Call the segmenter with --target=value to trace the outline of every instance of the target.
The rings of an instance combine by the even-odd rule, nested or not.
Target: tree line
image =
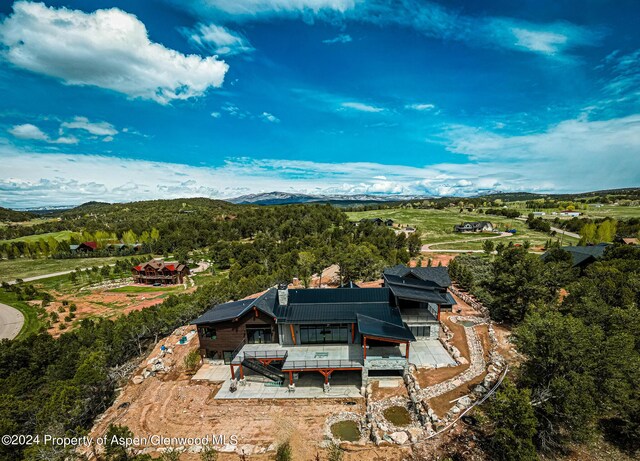
[[[467,255],[456,258],[450,266],[451,275],[461,285],[482,299],[494,320],[510,324],[514,327],[513,341],[526,360],[512,373],[511,380],[485,408],[488,419],[483,429],[487,438],[486,446],[494,460],[534,460],[541,453],[551,455],[563,452],[572,443],[588,442],[599,434],[633,455],[640,449],[640,316],[638,310],[640,299],[640,248],[616,244],[606,250],[603,258],[582,272],[571,268],[571,256],[559,248],[544,260],[517,247],[507,248],[492,261],[478,256]]]

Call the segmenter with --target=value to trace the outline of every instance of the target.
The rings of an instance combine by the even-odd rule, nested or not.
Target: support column
[[[408,341],[406,344],[406,357],[407,361],[409,360],[409,356],[410,344]]]
[[[355,341],[355,323],[352,323],[351,326],[351,339],[352,345]]]
[[[236,379],[235,378],[234,366],[235,365],[231,364],[230,363],[231,375],[232,380]]]
[[[288,388],[289,392],[294,392],[295,390],[295,385],[293,382],[293,371],[289,371],[289,383]]]
[[[367,352],[367,348],[366,341],[367,343],[367,338],[368,337],[364,336],[364,359],[366,360]]]
[[[295,335],[294,328],[293,324],[290,324],[290,330],[293,343],[293,345],[296,345],[296,340]]]
[[[243,380],[244,380],[244,375],[243,368],[242,364],[239,365],[240,379]]]

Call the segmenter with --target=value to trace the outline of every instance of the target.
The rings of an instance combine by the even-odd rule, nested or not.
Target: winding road
[[[0,339],[14,339],[20,332],[24,323],[24,317],[20,311],[10,306],[0,303]]]
[[[483,253],[485,250],[468,250],[446,249],[432,249],[431,246],[464,243],[476,241],[482,241],[490,239],[494,239],[513,236],[513,234],[507,232],[503,232],[497,235],[489,237],[480,237],[462,240],[432,243],[423,245],[420,252],[427,253],[440,253],[444,252],[451,253]]]

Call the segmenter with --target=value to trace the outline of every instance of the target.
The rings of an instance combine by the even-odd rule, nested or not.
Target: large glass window
[[[345,324],[331,324],[327,325],[300,325],[300,344],[306,344],[339,343],[348,343],[349,333],[349,325]]]
[[[271,328],[267,327],[259,326],[260,327],[247,326],[247,341],[249,344],[253,344],[272,343],[272,335]]]
[[[212,327],[201,327],[200,329],[200,333],[201,337],[214,340],[218,337],[217,336],[216,329]]]

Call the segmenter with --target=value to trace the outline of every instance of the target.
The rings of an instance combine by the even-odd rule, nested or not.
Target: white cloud
[[[216,198],[228,198],[243,194],[277,190],[319,194],[344,193],[467,195],[500,191],[571,192],[637,186],[640,182],[640,113],[628,117],[600,120],[579,119],[567,120],[536,134],[505,135],[463,126],[452,127],[442,134],[440,141],[444,147],[467,158],[468,162],[440,163],[418,167],[368,162],[327,163],[276,158],[268,159],[228,158],[222,165],[213,167],[197,166],[102,156],[31,152],[0,144],[0,156],[4,165],[0,172],[0,203],[14,207],[50,204],[71,204],[91,200],[125,201],[147,199],[205,196]],[[22,135],[46,137],[41,131],[22,127]]]
[[[274,115],[267,112],[263,112],[260,117],[264,120],[271,123],[280,123],[280,119],[274,116]]]
[[[27,123],[27,124],[16,125],[7,131],[18,139],[42,141],[52,144],[78,144],[78,139],[72,136],[61,136],[57,138],[51,138],[38,127],[32,124]]]
[[[60,79],[68,85],[91,85],[116,91],[134,98],[150,99],[163,104],[178,100],[201,96],[211,87],[220,87],[228,68],[227,64],[212,57],[203,58],[196,55],[186,55],[149,40],[145,25],[133,15],[116,8],[86,13],[73,9],[48,7],[41,3],[20,1],[13,4],[13,12],[0,25],[0,41],[6,48],[3,54],[5,59],[18,67]]]
[[[352,41],[352,37],[350,35],[346,34],[339,34],[339,35],[331,39],[327,39],[323,40],[323,43],[327,44],[344,43],[348,43]]]
[[[219,118],[221,117],[221,113],[219,112],[213,111],[215,112],[211,112],[211,117],[215,118]]]
[[[247,111],[241,109],[237,106],[231,103],[227,103],[223,106],[222,106],[221,110],[226,112],[230,115],[237,118],[242,119],[244,119],[251,116],[251,114]]]
[[[22,124],[13,126],[9,131],[12,135],[20,139],[28,139],[45,141],[49,138],[41,129],[36,126],[32,124]]]
[[[190,3],[189,7],[204,14],[209,14],[217,12],[238,16],[249,16],[282,14],[317,13],[324,11],[344,12],[352,8],[363,0],[196,0]]]
[[[569,36],[560,33],[543,31],[529,30],[515,27],[510,29],[516,39],[515,45],[537,52],[545,54],[556,54],[560,49],[566,45]]]
[[[427,111],[431,110],[435,108],[435,104],[415,103],[413,104],[406,104],[405,108],[414,110],[419,111]]]
[[[352,109],[357,111],[366,112],[376,113],[381,112],[385,110],[384,108],[378,107],[363,103],[357,102],[344,102],[340,104],[342,108]]]
[[[254,49],[246,38],[240,34],[218,25],[212,24],[207,25],[203,24],[198,24],[195,29],[184,31],[191,42],[195,44],[199,47],[219,55],[234,55],[254,51]]]
[[[98,136],[113,136],[118,134],[118,130],[111,124],[107,122],[90,122],[88,118],[79,116],[75,116],[72,122],[63,122],[61,125],[62,128],[71,129],[77,129],[86,131],[91,134]]]
[[[507,17],[481,16],[469,16],[430,1],[401,0],[391,3],[383,0],[377,1],[366,2],[361,8],[347,12],[347,16],[355,20],[364,21],[382,25],[396,25],[412,28],[427,36],[447,40],[462,41],[472,46],[495,47],[559,57],[577,47],[597,44],[601,40],[602,32],[566,22],[542,23],[535,23]]]

